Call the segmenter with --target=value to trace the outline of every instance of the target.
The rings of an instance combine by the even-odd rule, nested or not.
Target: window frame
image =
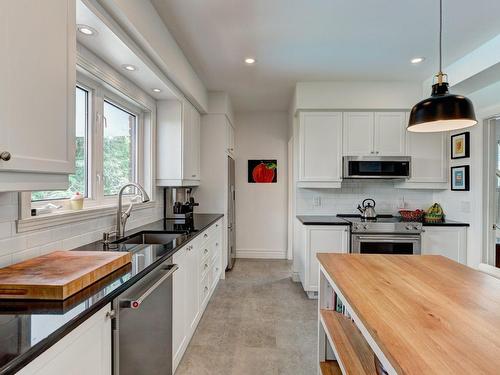
[[[123,81],[112,79],[113,85],[106,82],[105,74],[99,75],[87,71],[82,67],[78,68],[76,85],[88,91],[89,95],[87,154],[87,196],[84,200],[84,209],[80,211],[71,211],[69,199],[31,201],[31,192],[20,193],[20,218],[18,222],[18,232],[27,231],[34,227],[51,227],[60,220],[50,218],[67,216],[76,219],[77,216],[99,216],[99,208],[104,213],[117,206],[117,195],[109,196],[104,196],[103,171],[103,125],[104,99],[136,116],[136,182],[144,186],[151,198],[150,202],[136,204],[137,208],[148,208],[156,205],[155,196],[154,172],[155,160],[145,160],[154,157],[155,151],[155,138],[156,102],[139,89],[124,78]],[[62,206],[62,208],[41,216],[31,217],[31,209],[44,207],[48,203]],[[123,196],[123,203],[128,204],[133,196]],[[47,219],[47,224],[36,224],[31,222]],[[145,139],[147,134],[150,145],[146,148]]]

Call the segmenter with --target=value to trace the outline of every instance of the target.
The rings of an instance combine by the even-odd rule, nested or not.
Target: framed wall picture
[[[465,133],[456,134],[451,136],[451,159],[457,159],[466,158],[470,157],[470,132],[463,132]]]
[[[468,164],[463,166],[459,166],[451,167],[451,191],[470,191],[469,180],[469,168]]]
[[[257,159],[255,160],[248,160],[248,183],[277,183],[277,159],[269,160],[261,160]]]

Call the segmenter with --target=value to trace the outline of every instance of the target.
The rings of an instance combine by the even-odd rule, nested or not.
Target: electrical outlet
[[[321,207],[321,198],[320,196],[316,196],[314,197],[313,198],[313,206],[316,207]]]

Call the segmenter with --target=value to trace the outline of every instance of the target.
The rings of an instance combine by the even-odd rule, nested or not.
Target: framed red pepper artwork
[[[277,160],[261,160],[257,159],[255,160],[248,160],[248,183],[277,183]]]

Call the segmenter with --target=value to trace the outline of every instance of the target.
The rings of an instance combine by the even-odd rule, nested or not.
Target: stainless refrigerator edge
[[[235,160],[228,156],[228,212],[227,219],[228,233],[227,260],[228,258],[227,267],[229,270],[233,268],[236,256],[236,248],[235,215]]]

